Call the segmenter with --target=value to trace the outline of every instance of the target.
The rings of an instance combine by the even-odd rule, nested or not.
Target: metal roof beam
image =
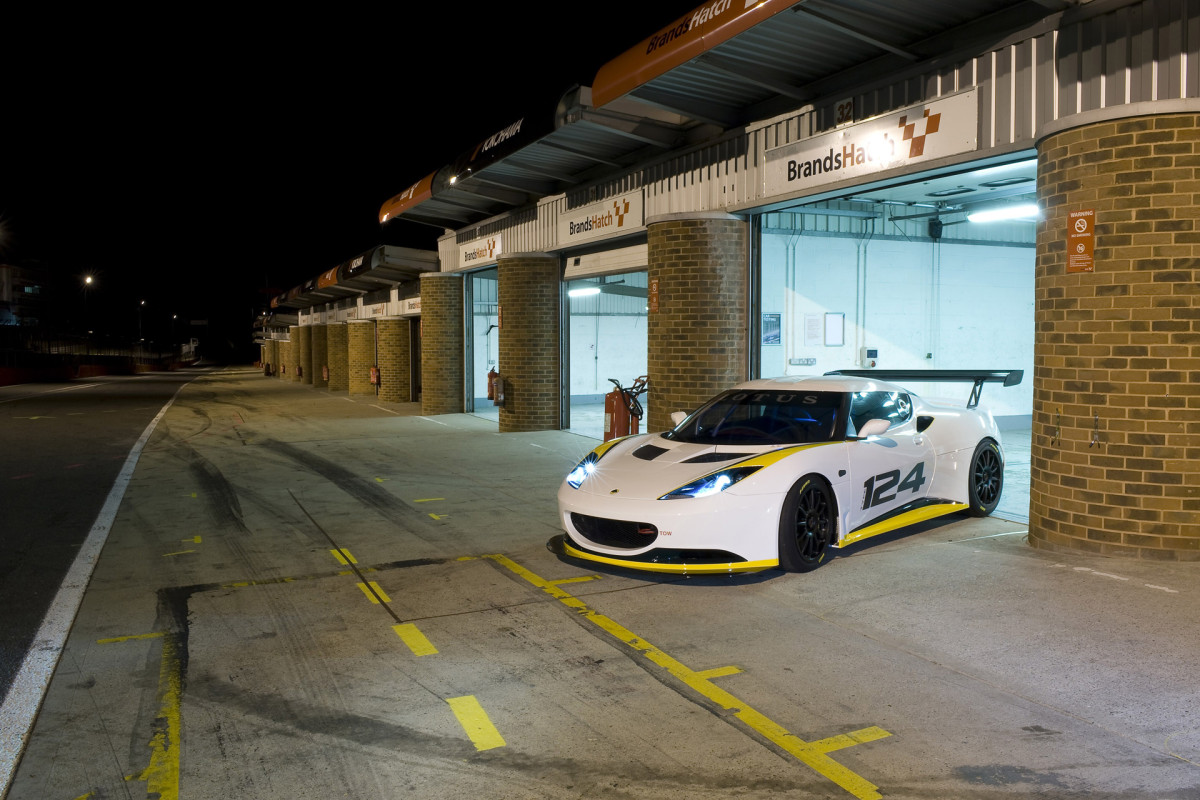
[[[646,84],[630,93],[633,97],[640,101],[684,116],[694,120],[711,124],[725,130],[740,123],[741,115],[734,109],[714,103],[697,100],[694,96],[653,88],[653,84]]]
[[[578,149],[569,147],[548,141],[542,141],[541,145],[594,163],[613,168],[621,168],[626,165],[611,159],[607,159]]]
[[[804,15],[853,38],[879,48],[910,61],[917,61],[922,57],[898,46],[877,38],[804,5],[799,5],[791,9],[796,13]]]
[[[727,58],[711,52],[700,57],[697,61],[707,67],[782,95],[807,102],[811,95],[807,90],[790,82],[786,76],[778,71],[757,67],[749,68],[742,62]]]
[[[662,148],[670,148],[678,145],[680,137],[676,131],[644,120],[609,114],[599,111],[590,109],[584,111],[580,117],[580,121],[605,128],[620,136],[647,144]]]
[[[552,182],[512,175],[494,177],[486,172],[471,176],[469,186],[474,187],[477,183],[521,192],[527,195],[542,195],[553,192],[555,187]],[[506,165],[512,162],[504,161]]]

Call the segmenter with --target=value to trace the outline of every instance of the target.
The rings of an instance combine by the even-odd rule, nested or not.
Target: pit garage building
[[[474,413],[495,417],[499,432],[566,428],[599,437],[598,412],[612,383],[648,376],[645,430],[666,429],[671,411],[691,409],[722,388],[747,378],[853,369],[1024,369],[1022,385],[985,393],[985,405],[1030,443],[1029,540],[1043,548],[1165,559],[1200,559],[1200,0],[720,0],[702,5],[604,66],[592,82],[484,137],[475,148],[397,194],[380,208],[380,224],[407,219],[444,230],[435,253],[380,247],[276,298],[264,325],[263,358],[274,375],[333,390],[420,402],[423,414]],[[504,379],[504,406],[488,399],[489,372]],[[914,386],[920,394],[945,394],[946,388]]]

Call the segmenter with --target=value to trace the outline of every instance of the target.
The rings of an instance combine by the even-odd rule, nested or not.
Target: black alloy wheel
[[[966,512],[973,516],[982,517],[990,515],[997,506],[1003,489],[1003,458],[998,444],[990,439],[986,439],[977,446],[972,458],[968,479],[969,507]]]
[[[780,565],[789,571],[806,572],[814,570],[823,562],[833,538],[836,523],[834,498],[828,484],[817,475],[809,475],[802,479],[789,491],[781,513],[779,537],[779,551]]]

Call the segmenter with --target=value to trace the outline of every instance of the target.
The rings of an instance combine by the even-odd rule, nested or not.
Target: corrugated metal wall
[[[1180,110],[1185,106],[1198,111],[1200,94],[1200,0],[1148,0],[1104,13],[1076,14],[1085,18],[1050,29],[1042,24],[969,59],[890,83],[883,82],[852,95],[860,120],[975,88],[980,95],[979,151],[963,156],[963,162],[1030,149],[1044,133],[1101,119]],[[773,200],[765,195],[763,167],[765,151],[824,132],[816,128],[824,108],[778,117],[699,148],[684,151],[635,172],[613,176],[588,192],[600,200],[640,186],[645,189],[647,219],[674,213],[728,211],[746,213]],[[503,235],[505,252],[555,251],[557,214],[567,209],[567,197],[545,199],[534,212],[504,216],[443,239],[439,248],[443,271],[459,270],[457,244],[496,232]],[[1097,0],[1094,12],[1104,6]]]

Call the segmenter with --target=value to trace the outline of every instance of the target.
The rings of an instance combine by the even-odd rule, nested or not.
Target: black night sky
[[[550,3],[464,3],[395,9],[350,17],[315,8],[308,17],[244,17],[197,7],[167,14],[110,8],[82,13],[51,5],[7,22],[0,58],[6,77],[0,96],[0,263],[41,265],[57,298],[52,318],[70,326],[84,310],[83,275],[96,276],[85,300],[89,326],[116,336],[134,334],[140,313],[145,337],[166,336],[170,319],[210,321],[201,334],[248,358],[252,319],[268,298],[381,243],[435,249],[439,231],[429,228],[380,229],[376,214],[384,201],[530,110],[551,113],[560,96],[574,84],[590,84],[600,66],[699,4],[675,1],[620,15],[621,6]]]

